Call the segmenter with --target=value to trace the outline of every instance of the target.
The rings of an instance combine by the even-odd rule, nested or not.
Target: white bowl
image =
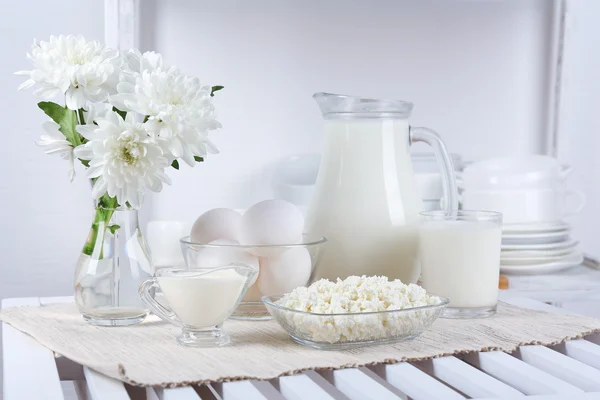
[[[466,167],[460,175],[460,186],[466,190],[511,190],[536,188],[541,189],[552,189],[564,187],[565,178],[573,171],[571,167],[561,165],[557,159],[548,156],[536,155],[527,155],[529,156],[494,158],[473,163]]]
[[[499,190],[495,191],[475,190],[465,190],[462,194],[462,204],[464,209],[497,211],[503,213],[503,223],[507,224],[530,223],[558,221],[567,216],[575,214],[581,211],[585,204],[585,197],[581,192],[562,189],[522,189],[520,190]],[[567,202],[568,197],[576,197],[574,202]]]

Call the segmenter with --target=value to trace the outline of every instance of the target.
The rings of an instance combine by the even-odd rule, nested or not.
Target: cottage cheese
[[[285,321],[291,329],[304,339],[317,342],[336,343],[387,339],[399,336],[407,337],[416,335],[422,331],[432,317],[437,316],[438,310],[420,310],[359,315],[361,314],[343,315],[350,313],[363,313],[410,309],[417,307],[440,304],[441,298],[427,294],[422,287],[412,284],[407,285],[398,280],[389,281],[387,277],[379,276],[372,277],[360,276],[352,276],[343,280],[339,279],[335,283],[322,278],[308,287],[300,287],[282,297],[277,304],[290,309],[314,314],[343,314],[341,315],[315,315],[299,313],[287,313]]]

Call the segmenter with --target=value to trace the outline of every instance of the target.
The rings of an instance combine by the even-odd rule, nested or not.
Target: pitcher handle
[[[163,320],[171,323],[177,326],[182,327],[183,325],[173,312],[157,302],[153,295],[149,292],[152,288],[161,289],[156,281],[156,278],[152,278],[143,282],[139,287],[138,292],[142,300],[148,307],[153,313]]]
[[[445,200],[445,209],[447,213],[451,213],[458,209],[458,194],[456,181],[453,164],[446,149],[445,145],[440,136],[434,131],[428,128],[422,127],[414,127],[410,126],[410,142],[423,142],[431,146],[433,150],[441,170],[442,183]]]

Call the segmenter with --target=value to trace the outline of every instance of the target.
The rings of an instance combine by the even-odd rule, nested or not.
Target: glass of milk
[[[422,286],[430,293],[448,298],[450,303],[441,316],[449,318],[474,318],[492,316],[496,311],[498,295],[499,271],[502,228],[502,214],[497,212],[459,210],[449,213],[442,211],[420,212],[419,239],[420,244],[421,278]]]
[[[219,347],[230,343],[230,338],[222,329],[223,322],[232,314],[242,299],[248,287],[254,283],[258,274],[258,268],[243,264],[233,264],[216,268],[192,270],[180,268],[165,268],[157,270],[154,277],[140,284],[139,293],[142,299],[153,313],[162,319],[182,328],[182,333],[177,338],[177,342],[182,345],[196,347]],[[154,296],[162,292],[164,300],[159,303]]]

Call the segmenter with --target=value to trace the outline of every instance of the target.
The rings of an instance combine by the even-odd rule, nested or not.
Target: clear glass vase
[[[153,270],[150,253],[138,224],[138,210],[123,208],[110,209],[98,207],[95,212],[94,220],[88,237],[77,264],[75,275],[75,300],[83,318],[91,324],[105,326],[120,326],[136,324],[145,319],[149,311],[138,295],[138,288],[141,283],[152,276]]]

